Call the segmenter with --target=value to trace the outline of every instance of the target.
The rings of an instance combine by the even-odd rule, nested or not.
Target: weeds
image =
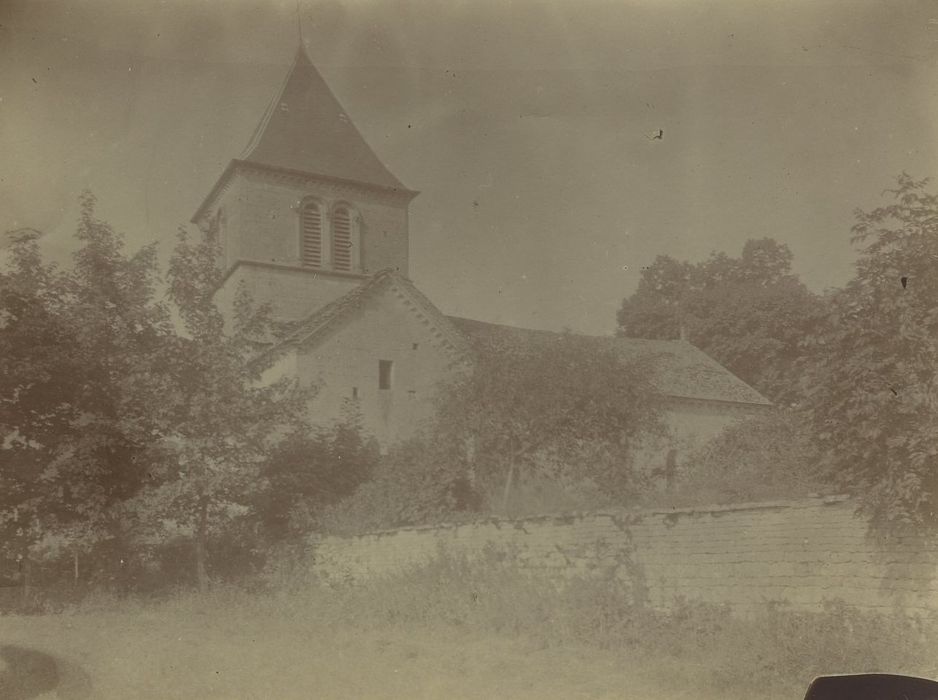
[[[601,650],[645,671],[664,687],[693,687],[700,697],[798,697],[815,675],[876,670],[934,677],[938,673],[932,653],[938,639],[935,622],[898,615],[864,613],[834,600],[817,612],[801,612],[769,603],[747,618],[731,616],[728,607],[676,599],[666,612],[649,607],[635,592],[630,582],[613,576],[573,579],[562,583],[515,568],[491,551],[474,561],[442,552],[433,561],[389,577],[357,583],[323,583],[310,580],[308,569],[290,559],[265,581],[246,586],[218,585],[205,594],[179,590],[160,599],[116,598],[101,593],[67,609],[74,614],[130,613],[136,619],[202,619],[234,629],[276,628],[302,639],[388,636],[393,638],[518,639],[532,649],[553,649],[557,654],[589,657]]]
[[[694,669],[694,681],[717,693],[730,690],[798,696],[814,676],[830,673],[884,671],[931,676],[938,674],[932,652],[938,639],[935,622],[896,615],[864,613],[839,601],[831,601],[819,612],[803,612],[768,603],[748,618],[733,617],[728,607],[676,599],[668,611],[656,610],[636,599],[630,583],[613,577],[574,579],[560,585],[486,557],[475,561],[442,553],[434,561],[395,576],[330,587],[311,586],[307,599],[317,620],[363,628],[387,626],[454,627],[480,632],[529,638],[537,647],[583,646],[616,651],[674,669]]]

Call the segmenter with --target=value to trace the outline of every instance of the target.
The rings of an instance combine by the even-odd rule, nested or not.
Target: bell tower
[[[418,193],[408,189],[380,162],[300,46],[287,76],[256,128],[244,153],[230,162],[191,220],[202,229],[218,223],[225,280],[215,295],[220,308],[229,314],[238,287],[244,284],[257,302],[270,303],[278,320],[291,321],[302,319],[362,283],[377,271],[390,268],[408,277],[408,206]]]

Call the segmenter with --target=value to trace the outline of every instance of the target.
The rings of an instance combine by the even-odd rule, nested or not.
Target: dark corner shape
[[[938,700],[938,682],[921,678],[888,674],[859,674],[855,675],[826,676],[817,678],[810,684],[804,700]]]
[[[12,645],[0,645],[0,699],[5,700],[31,700],[53,691],[60,700],[83,700],[91,698],[91,684],[87,674],[78,667],[63,660],[39,651]]]

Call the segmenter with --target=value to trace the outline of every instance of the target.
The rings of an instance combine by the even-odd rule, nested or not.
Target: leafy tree
[[[769,238],[747,241],[738,259],[719,253],[696,265],[661,255],[644,271],[636,292],[624,301],[617,315],[620,335],[673,340],[682,335],[774,400],[784,404],[797,401],[801,397],[797,364],[803,353],[802,340],[823,311],[823,301],[808,290],[791,272],[792,255],[788,247]]]
[[[316,529],[335,534],[349,534],[457,519],[463,514],[477,512],[482,505],[467,478],[468,465],[464,451],[454,449],[452,444],[439,441],[433,433],[422,433],[393,446],[374,466],[369,479],[359,485],[351,496],[318,509],[314,514]]]
[[[485,491],[503,483],[503,510],[517,478],[527,475],[562,475],[581,480],[589,479],[620,498],[632,495],[641,488],[640,476],[629,467],[634,451],[643,439],[662,433],[657,396],[651,381],[651,361],[625,361],[611,339],[579,337],[568,333],[539,333],[518,343],[513,335],[495,335],[479,343],[473,371],[458,377],[443,393],[433,433],[435,441],[464,453],[476,483]]]
[[[128,402],[124,387],[138,372],[144,372],[171,328],[165,309],[154,300],[153,292],[157,274],[153,246],[127,256],[121,236],[95,217],[95,198],[87,192],[82,197],[77,236],[80,246],[71,269],[64,271],[43,263],[34,241],[22,241],[14,247],[9,271],[0,279],[0,424],[3,428],[0,468],[4,476],[0,490],[0,522],[13,529],[21,557],[41,541],[53,553],[62,547],[87,549],[103,539],[124,534],[117,506],[140,488],[143,474],[134,459],[146,446],[146,433]]]
[[[255,362],[257,346],[269,337],[271,320],[268,307],[255,307],[242,291],[237,297],[231,333],[226,332],[224,319],[212,300],[220,280],[217,231],[211,230],[194,244],[182,230],[168,270],[169,296],[178,311],[186,334],[167,344],[153,372],[137,377],[136,383],[128,388],[152,424],[156,438],[144,457],[148,476],[144,490],[129,505],[144,531],[161,541],[177,536],[189,539],[193,545],[194,574],[201,590],[208,585],[207,548],[212,537],[248,516],[265,487],[263,465],[282,441],[303,427],[309,393],[287,378],[266,384],[261,381],[264,367]]]
[[[267,485],[266,491],[257,501],[257,514],[268,540],[275,542],[296,539],[313,531],[320,510],[349,496],[363,483],[372,477],[380,456],[375,442],[366,438],[361,429],[359,414],[351,406],[337,425],[312,431],[306,430],[297,431],[282,441],[263,464],[261,475]]]
[[[823,321],[824,301],[795,279],[788,277],[766,285],[749,282],[722,285],[703,291],[689,307],[696,311],[689,339],[729,369],[780,405],[797,405],[802,399],[802,372],[799,365],[805,355],[804,339]]]
[[[812,337],[808,399],[817,442],[833,480],[858,495],[876,527],[883,532],[933,530],[938,524],[938,294],[938,196],[927,191],[927,180],[915,180],[903,173],[895,189],[887,190],[892,201],[869,212],[858,210],[852,232],[860,251],[854,278],[832,297],[828,323]]]
[[[646,486],[647,475],[632,467],[634,454],[645,440],[664,435],[657,392],[653,388],[650,361],[626,361],[616,350],[613,338],[587,338],[564,333],[537,332],[519,337],[497,333],[484,340],[478,337],[473,364],[440,389],[436,416],[423,432],[394,447],[375,466],[372,477],[349,498],[323,509],[316,518],[322,530],[346,533],[455,519],[482,510],[516,513],[512,499],[520,484],[541,479],[594,486],[618,501],[632,497]]]
[[[685,332],[688,315],[685,308],[690,298],[697,277],[695,266],[687,262],[683,262],[666,255],[658,255],[652,264],[644,269],[636,291],[630,298],[625,299],[617,314],[620,335],[654,339],[677,339]]]
[[[718,437],[697,449],[683,464],[673,490],[664,497],[674,505],[745,502],[758,500],[799,498],[826,490],[816,470],[816,454],[802,413],[789,410],[773,410],[736,423],[726,428]]]
[[[44,496],[49,492],[41,478],[44,463],[51,460],[63,429],[68,426],[72,413],[66,398],[76,394],[80,378],[70,353],[73,343],[57,291],[62,285],[58,270],[42,263],[37,246],[30,240],[13,246],[9,270],[0,275],[0,439],[0,523],[3,527],[0,539],[6,556],[23,557],[42,531],[37,519],[44,513],[57,512]]]

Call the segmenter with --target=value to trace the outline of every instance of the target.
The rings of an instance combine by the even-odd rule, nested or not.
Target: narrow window
[[[352,387],[352,398],[355,400],[359,399],[358,388],[356,385],[356,387]]]
[[[392,381],[392,372],[393,362],[389,360],[379,360],[379,389],[383,390],[387,390],[391,389]]]
[[[333,216],[333,265],[336,270],[347,271],[352,270],[353,250],[352,221],[351,213],[348,208],[343,206],[336,209]]]
[[[413,343],[412,345],[412,349],[415,350],[419,349],[418,348],[418,343]]]
[[[304,266],[317,267],[322,266],[322,212],[317,202],[306,202],[301,209],[301,261]]]

